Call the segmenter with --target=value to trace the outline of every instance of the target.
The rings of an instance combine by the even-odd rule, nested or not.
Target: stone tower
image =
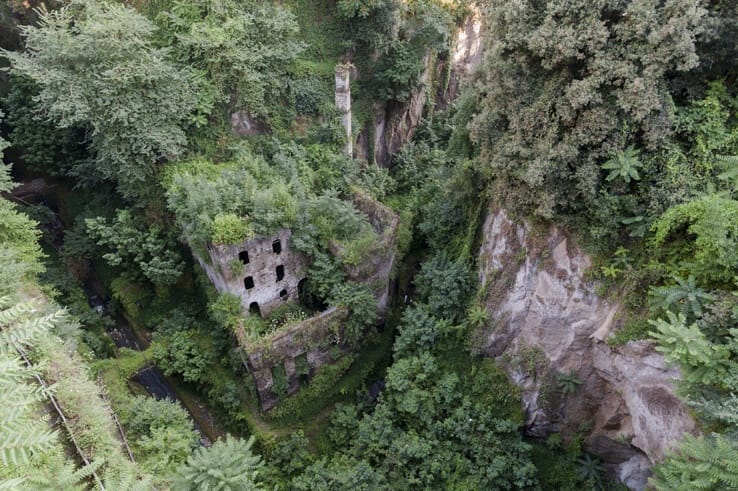
[[[342,125],[346,134],[346,141],[345,152],[350,158],[353,154],[352,142],[351,105],[350,78],[351,64],[337,64],[335,70],[335,98],[336,108],[341,112],[342,120]]]

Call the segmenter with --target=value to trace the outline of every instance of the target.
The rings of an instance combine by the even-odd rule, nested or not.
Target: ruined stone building
[[[291,247],[291,230],[283,229],[273,236],[252,239],[236,245],[207,247],[209,261],[198,259],[219,293],[229,293],[239,297],[245,315],[268,316],[273,309],[287,302],[298,302],[300,282],[304,280],[309,259]],[[333,362],[337,346],[341,352],[346,350],[339,344],[341,324],[348,314],[344,309],[332,307],[304,321],[286,326],[257,339],[251,339],[242,332],[237,333],[246,368],[254,377],[262,408],[269,410],[279,402],[279,396],[273,390],[276,370],[286,377],[288,394],[293,394],[300,388],[300,377],[311,378],[322,365]],[[356,207],[367,216],[378,237],[377,247],[358,264],[344,267],[348,280],[366,284],[374,294],[380,316],[384,316],[390,300],[391,277],[396,257],[396,243],[399,217],[388,208],[367,195],[356,193],[352,199]],[[341,256],[341,246],[332,242],[328,247],[334,255]]]
[[[298,297],[298,285],[303,278],[308,259],[292,248],[290,243],[291,231],[283,228],[275,236],[251,239],[236,245],[220,246],[212,245],[207,248],[210,264],[200,260],[201,265],[217,290],[221,293],[230,293],[240,297],[243,311],[257,315],[266,316],[276,307],[288,301],[296,301]]]

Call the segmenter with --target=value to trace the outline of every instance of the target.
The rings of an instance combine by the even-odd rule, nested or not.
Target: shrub
[[[211,239],[214,244],[221,245],[232,245],[239,244],[255,237],[255,231],[248,221],[246,217],[240,217],[232,213],[219,213],[214,217],[212,226]]]
[[[167,375],[180,374],[186,382],[200,382],[204,380],[214,360],[211,349],[202,342],[195,330],[186,330],[172,333],[166,336],[158,336],[153,344],[153,355],[158,365]]]

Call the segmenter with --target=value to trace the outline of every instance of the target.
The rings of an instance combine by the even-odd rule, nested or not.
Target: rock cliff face
[[[596,295],[593,286],[584,275],[591,262],[559,229],[533,231],[529,224],[512,222],[502,210],[489,212],[483,228],[483,242],[479,254],[480,280],[488,289],[487,306],[491,320],[480,334],[480,349],[488,356],[497,358],[523,393],[526,434],[542,437],[559,431],[566,440],[582,430],[586,433],[585,448],[602,459],[612,472],[631,489],[644,489],[651,464],[661,459],[684,433],[696,431],[694,422],[675,393],[674,383],[679,377],[678,371],[666,365],[662,357],[648,341],[631,342],[624,346],[611,347],[605,341],[614,326],[618,305],[609,303]],[[572,373],[580,383],[569,393],[560,387],[560,375]]]
[[[391,158],[401,147],[411,139],[424,114],[430,92],[427,88],[435,80],[436,92],[433,96],[436,109],[444,109],[458,97],[460,85],[465,77],[474,70],[481,60],[481,15],[477,12],[467,18],[455,33],[454,42],[447,59],[442,60],[427,55],[425,59],[425,68],[420,79],[420,86],[404,104],[393,101],[374,105],[375,121],[373,132],[374,140],[372,144],[374,161],[381,166],[389,166]],[[370,148],[369,132],[365,130],[357,136],[356,149],[356,156],[363,160],[368,160]]]

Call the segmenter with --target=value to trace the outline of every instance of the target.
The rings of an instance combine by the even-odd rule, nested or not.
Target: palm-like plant
[[[481,328],[488,322],[489,318],[489,314],[485,308],[477,305],[471,308],[468,313],[468,322],[474,327]]]
[[[663,310],[682,313],[688,319],[693,319],[701,317],[703,312],[702,307],[704,303],[714,300],[712,296],[696,285],[695,278],[691,275],[685,280],[675,274],[674,278],[676,285],[656,287],[651,289],[654,306]]]
[[[567,374],[562,373],[558,375],[558,387],[560,391],[564,394],[572,394],[577,391],[578,386],[582,384],[582,381],[577,378],[575,370],[572,370]]]
[[[599,459],[591,457],[589,454],[584,454],[584,456],[578,460],[579,465],[578,472],[579,476],[585,481],[593,486],[598,490],[603,489],[602,477],[605,473],[605,469]]]
[[[626,184],[631,182],[631,180],[638,181],[640,177],[638,170],[642,165],[640,161],[640,152],[631,145],[626,150],[614,153],[609,160],[602,165],[602,169],[610,171],[605,181],[612,181],[616,179],[622,179]]]

